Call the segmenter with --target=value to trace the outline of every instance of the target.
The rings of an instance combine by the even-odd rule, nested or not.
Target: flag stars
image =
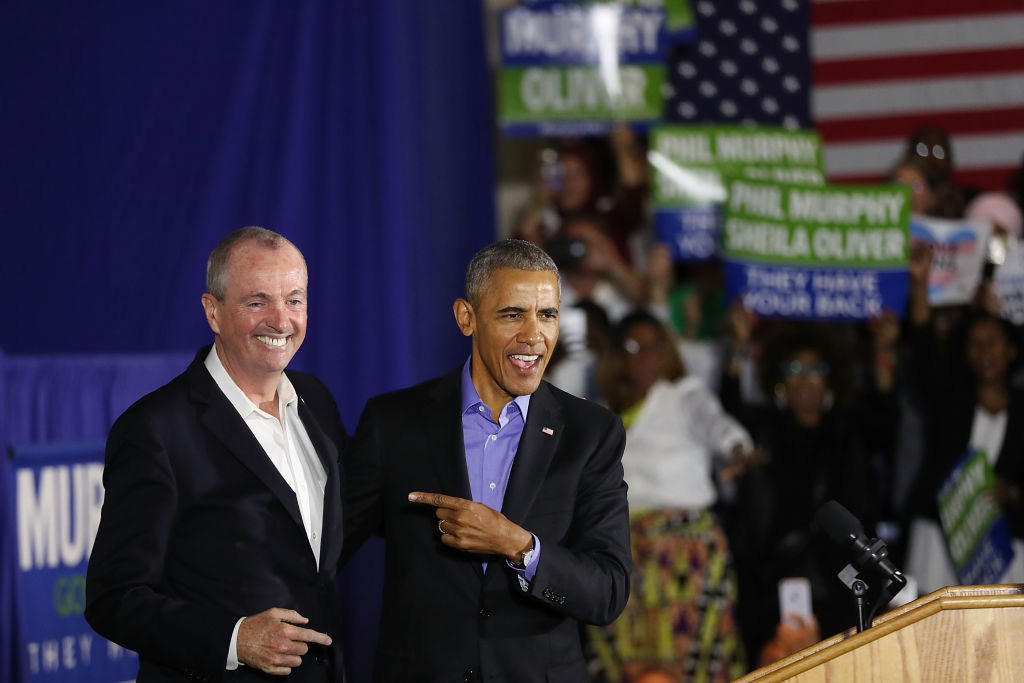
[[[757,53],[759,48],[757,42],[750,38],[743,38],[740,43],[740,49],[744,54],[753,55]]]
[[[699,86],[699,91],[701,95],[707,98],[713,97],[718,93],[718,89],[712,81],[708,80],[703,80]]]
[[[791,35],[787,35],[782,38],[781,44],[783,48],[789,52],[797,52],[800,48],[800,41],[795,37]]]
[[[783,117],[782,124],[784,128],[791,130],[796,130],[800,128],[800,124],[796,117],[792,115],[787,115]]]
[[[780,68],[779,63],[774,57],[767,56],[762,59],[761,66],[764,71],[770,74],[774,74],[778,72]]]
[[[739,10],[745,14],[750,15],[754,14],[757,10],[757,4],[751,0],[742,0],[739,5]]]
[[[719,23],[719,31],[724,35],[728,36],[732,36],[736,34],[737,30],[736,24],[732,21],[727,19],[723,20]]]
[[[725,59],[720,64],[719,68],[722,74],[731,77],[736,76],[739,70],[735,62],[731,60]]]
[[[703,0],[697,4],[697,10],[702,16],[707,17],[713,16],[715,14],[715,10],[714,6],[712,2],[705,0]]]
[[[761,19],[760,24],[762,30],[768,34],[773,34],[777,32],[779,28],[778,22],[772,17],[766,16]]]
[[[723,99],[720,104],[719,109],[723,115],[730,118],[734,118],[738,113],[738,106],[731,100],[727,99]]]
[[[772,114],[777,114],[779,111],[779,106],[777,100],[771,97],[764,97],[761,103],[762,109],[765,113]]]
[[[740,88],[743,93],[749,96],[754,96],[759,92],[759,88],[755,80],[751,78],[745,78],[741,80]]]
[[[698,49],[701,55],[705,57],[711,57],[717,54],[717,49],[713,42],[707,41],[701,41],[699,44]]]
[[[681,118],[689,120],[694,118],[698,112],[696,108],[690,101],[683,101],[678,104],[677,109],[677,113]]]
[[[798,92],[801,88],[800,80],[792,75],[786,75],[782,81],[782,86],[787,92],[794,93]]]
[[[691,79],[696,76],[697,70],[694,64],[689,61],[681,61],[676,68],[678,74],[682,77],[687,79]]]
[[[782,0],[781,5],[786,11],[794,12],[798,10],[800,6],[798,0]]]
[[[675,89],[672,84],[666,81],[662,84],[661,91],[663,99],[667,100],[673,98],[676,93]]]

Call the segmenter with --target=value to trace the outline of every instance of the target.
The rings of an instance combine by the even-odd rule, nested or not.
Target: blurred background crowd
[[[910,185],[914,215],[988,221],[993,227],[983,273],[970,304],[932,306],[927,295],[932,245],[911,241],[907,311],[889,311],[858,323],[759,318],[726,297],[721,261],[675,262],[650,229],[644,138],[621,124],[606,138],[551,140],[538,161],[533,199],[521,209],[513,235],[543,245],[558,263],[562,276],[562,332],[546,378],[565,390],[609,406],[627,425],[626,478],[629,484],[635,569],[632,595],[625,614],[610,628],[589,630],[596,680],[637,680],[648,671],[668,672],[672,680],[689,680],[704,671],[723,681],[856,624],[852,597],[836,575],[846,562],[841,552],[814,533],[810,521],[826,500],[837,499],[888,545],[891,557],[912,579],[902,601],[958,582],[941,531],[936,500],[940,485],[970,447],[986,451],[996,474],[995,495],[1017,548],[1024,549],[1024,441],[1024,377],[1018,365],[1021,328],[1004,318],[993,280],[998,257],[1022,235],[1020,171],[1003,191],[983,190],[956,184],[951,139],[941,127],[929,124],[907,132],[904,153],[877,182]],[[777,585],[786,577],[809,578],[814,617],[785,623],[780,615]],[[1020,551],[1003,576],[1005,582],[1024,581]]]

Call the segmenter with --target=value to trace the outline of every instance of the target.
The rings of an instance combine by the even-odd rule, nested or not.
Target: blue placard
[[[138,670],[137,655],[106,640],[95,633],[84,620],[86,567],[98,525],[103,498],[102,478],[104,451],[103,443],[90,442],[13,448],[8,500],[14,503],[12,513],[16,539],[15,578],[17,597],[13,606],[19,633],[19,649],[30,681],[41,683],[111,683],[133,680]]]
[[[905,269],[881,268],[829,268],[757,263],[738,260],[725,260],[725,267],[728,301],[740,297],[746,309],[763,317],[779,317],[800,319],[859,320],[879,315],[886,310],[901,314],[905,310],[908,285],[908,275]]]
[[[670,42],[679,41],[680,34],[670,35],[666,29],[666,14],[663,8],[628,7],[614,3],[548,4],[512,8],[501,13],[499,38],[502,62],[506,66],[596,64],[612,59],[616,64],[646,63],[663,60]]]
[[[655,230],[659,241],[669,246],[674,261],[692,262],[697,261],[706,261],[719,255],[721,209],[718,205],[705,207],[679,207],[656,209],[654,217]]]

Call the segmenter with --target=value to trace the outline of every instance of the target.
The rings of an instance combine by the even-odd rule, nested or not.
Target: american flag
[[[677,122],[753,122],[817,128],[824,139],[826,173],[832,182],[877,182],[903,153],[906,137],[919,126],[930,122],[946,129],[951,135],[957,182],[982,188],[1005,189],[1024,156],[1024,0],[741,0],[730,3],[693,0],[699,40],[676,50],[670,58],[666,119]]]

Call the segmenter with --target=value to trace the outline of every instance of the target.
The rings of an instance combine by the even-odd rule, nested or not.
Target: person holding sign
[[[1019,360],[1019,332],[1010,322],[982,310],[971,310],[955,339],[963,341],[955,347],[960,361],[953,366],[937,363],[937,344],[927,301],[927,282],[930,254],[927,250],[916,250],[911,266],[911,323],[908,332],[911,379],[919,385],[929,430],[926,436],[926,458],[918,476],[918,484],[910,504],[911,527],[905,570],[916,578],[923,593],[963,582],[951,561],[947,543],[951,530],[940,526],[939,493],[948,483],[955,466],[970,452],[983,453],[993,480],[986,495],[997,503],[1012,540],[1012,561],[998,565],[1003,568],[993,582],[1024,583],[1024,507],[1021,493],[1024,488],[1024,393],[1012,385],[1011,378]]]
[[[346,434],[333,398],[321,382],[309,374],[284,370],[304,340],[307,315],[307,269],[302,253],[283,236],[256,226],[229,233],[211,252],[202,302],[215,344],[200,349],[186,372],[131,406],[115,423],[108,436],[103,480],[106,495],[87,573],[85,617],[98,634],[139,653],[139,681],[267,681],[268,674],[296,681],[327,683],[344,679],[332,584],[342,545],[340,456],[345,452]]]
[[[700,672],[708,673],[708,680],[731,680],[745,673],[745,659],[739,641],[735,611],[736,583],[726,536],[713,509],[719,501],[718,481],[727,486],[743,470],[761,461],[746,430],[721,408],[716,398],[698,378],[688,376],[673,339],[659,319],[645,312],[633,312],[614,327],[599,366],[599,380],[608,405],[621,416],[627,429],[623,466],[628,483],[634,570],[630,598],[622,615],[608,628],[589,627],[593,659],[607,680],[633,680],[650,670],[672,673],[672,680],[691,680]]]

